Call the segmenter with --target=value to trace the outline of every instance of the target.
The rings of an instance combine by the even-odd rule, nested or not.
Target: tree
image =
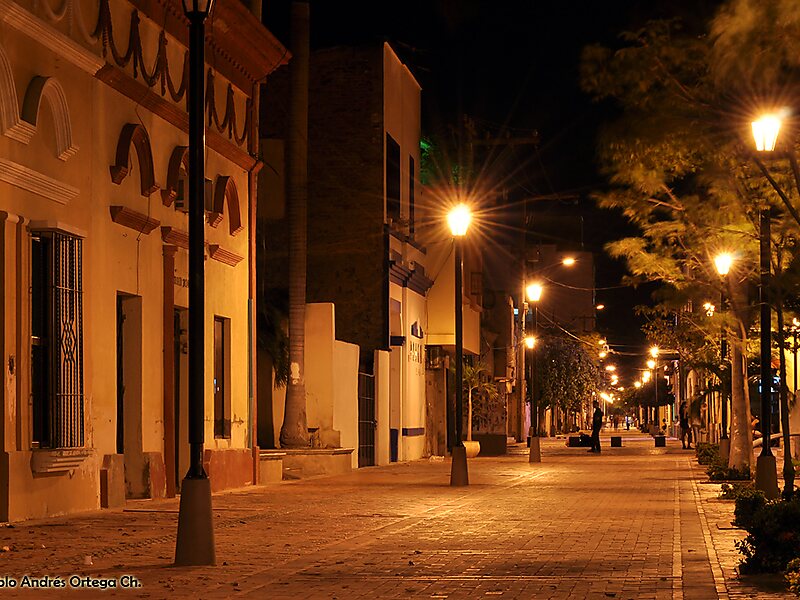
[[[288,167],[288,212],[290,232],[289,253],[289,378],[286,395],[284,419],[280,434],[281,448],[300,448],[308,445],[308,439],[304,372],[307,238],[307,208],[308,186],[307,162],[308,126],[308,73],[309,57],[308,2],[292,2],[292,12],[291,38],[293,57],[290,72],[291,103],[289,114],[289,134],[287,147]]]
[[[561,410],[566,414],[580,410],[583,400],[590,398],[597,392],[598,372],[593,355],[589,353],[588,348],[597,346],[581,340],[551,337],[535,350],[539,353],[536,360],[534,376],[537,380],[540,407],[549,407],[552,411]],[[568,426],[566,418],[564,424],[564,432],[568,433]]]
[[[767,184],[748,157],[749,148],[744,129],[747,117],[738,117],[745,108],[731,99],[731,89],[719,85],[712,58],[715,40],[702,31],[683,33],[677,21],[654,21],[638,32],[623,34],[623,46],[616,50],[595,46],[584,50],[582,72],[583,88],[598,100],[613,99],[622,116],[602,133],[599,156],[610,182],[610,189],[598,195],[601,206],[618,209],[641,229],[641,236],[620,240],[608,246],[612,255],[626,259],[634,281],[657,280],[677,293],[717,297],[724,285],[713,271],[712,258],[720,249],[737,249],[739,269],[728,278],[731,309],[729,318],[732,371],[732,406],[730,467],[749,471],[752,453],[749,423],[749,402],[745,366],[745,350],[754,310],[746,286],[753,277],[757,246],[757,216],[761,208],[772,202],[779,221],[785,221],[774,197],[769,195]]]
[[[488,413],[494,406],[496,400],[499,396],[497,386],[489,380],[491,374],[489,369],[485,363],[481,361],[472,364],[464,364],[463,369],[463,385],[468,394],[467,439],[467,441],[472,441],[473,418],[473,399],[478,398],[481,404],[481,409],[482,421],[488,421]]]

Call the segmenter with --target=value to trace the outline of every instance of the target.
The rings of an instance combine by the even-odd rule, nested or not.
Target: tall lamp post
[[[205,21],[212,9],[214,0],[183,0],[184,13],[189,21],[189,76],[188,99],[189,125],[189,321],[189,422],[190,467],[182,482],[175,556],[175,564],[180,566],[211,565],[216,564],[210,482],[203,466],[205,393],[204,358],[204,235],[205,217],[204,184],[205,179],[204,70]]]
[[[653,371],[654,393],[654,417],[655,427],[657,431],[660,431],[660,422],[659,417],[660,417],[658,401],[658,381],[659,379],[657,365],[658,367],[657,361],[659,354],[659,348],[656,346],[652,346],[649,351],[652,358],[652,361],[648,361],[648,365]],[[652,362],[652,366],[649,364]]]
[[[467,458],[462,436],[463,400],[463,253],[462,244],[471,220],[471,213],[467,205],[461,204],[451,210],[447,218],[454,242],[455,284],[455,348],[456,352],[455,363],[455,433],[456,439],[452,451],[451,475],[450,486],[464,486],[469,484]]]
[[[536,354],[533,350],[534,344],[527,346],[532,350],[531,355],[531,431],[530,440],[529,463],[541,462],[541,457],[539,433],[538,410],[538,379],[535,368],[536,362]],[[526,288],[526,293],[529,301],[533,303],[533,308],[534,342],[538,334],[538,304],[541,299],[543,287],[540,283],[531,283]]]
[[[721,409],[721,426],[722,430],[719,445],[720,455],[727,464],[730,450],[730,440],[728,434],[728,386],[730,382],[730,365],[727,359],[727,342],[725,324],[721,321],[720,328],[720,353],[721,383],[720,389]],[[720,312],[724,311],[725,297],[725,288],[729,271],[733,261],[732,254],[722,253],[715,257],[714,261],[717,272],[722,278],[720,294]]]
[[[769,299],[770,269],[771,252],[770,243],[770,210],[768,206],[760,211],[759,233],[760,245],[760,277],[759,296],[761,337],[760,335],[761,381],[761,408],[760,425],[762,433],[762,449],[757,459],[755,488],[764,492],[768,498],[775,498],[779,496],[776,461],[770,446],[771,435],[772,389],[771,360],[771,313]],[[781,121],[770,115],[752,123],[753,133],[757,151],[762,152],[774,152]],[[758,161],[759,166],[764,164]]]

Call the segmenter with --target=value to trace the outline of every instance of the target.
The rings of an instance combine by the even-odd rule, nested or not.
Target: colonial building
[[[97,2],[34,0],[0,0],[0,284],[3,301],[0,309],[3,379],[0,395],[4,427],[0,431],[0,520],[25,519],[119,504],[123,499],[174,495],[188,464],[187,413],[187,204],[185,180],[187,165],[187,23],[179,0],[101,0]],[[207,210],[205,414],[206,464],[214,490],[254,481],[252,382],[248,380],[252,341],[249,313],[254,286],[252,221],[257,161],[253,101],[259,81],[289,57],[285,49],[238,1],[218,2],[207,29]]]

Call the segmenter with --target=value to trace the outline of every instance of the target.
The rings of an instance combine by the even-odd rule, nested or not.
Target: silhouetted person
[[[601,451],[599,436],[600,430],[602,428],[603,416],[603,412],[599,407],[599,403],[596,399],[593,403],[594,410],[592,420],[592,447],[588,452],[600,453]]]
[[[679,423],[682,446],[683,449],[692,449],[691,442],[691,436],[689,422],[689,414],[687,406],[685,402],[680,405],[679,414]]]

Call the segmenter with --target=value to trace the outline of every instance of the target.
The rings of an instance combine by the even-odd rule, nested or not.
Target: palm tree
[[[289,252],[289,378],[286,395],[284,419],[280,434],[281,448],[298,448],[308,446],[308,440],[304,375],[304,345],[306,290],[307,226],[307,202],[308,188],[307,165],[308,118],[309,6],[307,2],[293,2],[291,30],[293,59],[290,70],[291,101],[289,119],[290,130],[287,145],[289,182],[288,191],[288,211],[290,231]]]
[[[491,373],[487,365],[484,362],[480,361],[473,365],[465,364],[463,368],[463,384],[468,393],[468,410],[467,441],[472,441],[473,403],[473,395],[485,396],[487,401],[490,402],[498,397],[498,393],[497,386],[488,379]]]

